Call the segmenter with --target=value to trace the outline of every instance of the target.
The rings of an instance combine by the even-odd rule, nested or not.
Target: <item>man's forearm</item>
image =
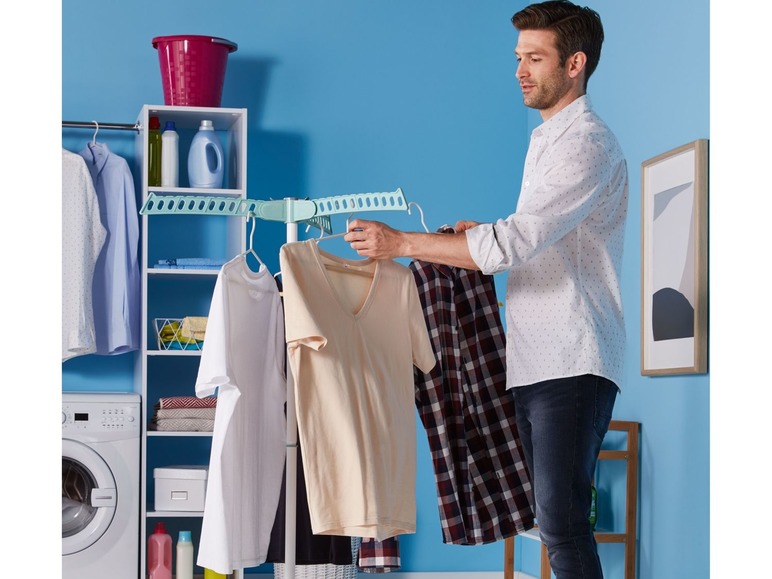
[[[403,256],[423,261],[468,269],[480,270],[472,258],[468,248],[465,232],[455,233],[435,233],[401,232],[401,244]]]
[[[400,257],[406,257],[428,262],[470,269],[479,269],[470,254],[466,240],[466,235],[463,231],[456,233],[437,233],[405,232],[394,229],[381,222],[359,219],[355,219],[350,223],[348,233],[343,237],[359,255],[376,259],[392,259]],[[469,225],[474,222],[462,222]]]

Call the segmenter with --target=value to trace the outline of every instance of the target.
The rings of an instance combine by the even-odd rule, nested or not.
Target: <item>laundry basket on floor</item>
[[[361,541],[360,537],[353,537],[351,542],[352,544],[352,559],[355,564],[347,565],[319,564],[320,565],[295,565],[295,579],[357,579],[357,564],[359,548]],[[274,563],[274,579],[285,579],[285,564],[281,563]]]

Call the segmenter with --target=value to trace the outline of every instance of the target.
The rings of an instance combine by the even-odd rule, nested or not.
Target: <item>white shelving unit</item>
[[[174,540],[177,527],[193,531],[195,545],[200,534],[202,512],[176,511],[155,511],[153,503],[154,489],[153,468],[170,464],[190,464],[191,455],[197,464],[208,463],[212,433],[149,431],[155,403],[163,396],[195,395],[194,383],[201,352],[194,350],[158,350],[153,318],[183,318],[187,316],[206,316],[218,271],[213,269],[165,269],[152,267],[160,259],[187,257],[206,257],[227,260],[244,251],[246,239],[244,219],[235,216],[141,215],[141,253],[142,337],[135,375],[138,381],[135,389],[142,395],[143,407],[141,451],[141,476],[140,567],[143,577],[147,577],[147,537],[153,530],[156,520],[165,520]],[[247,109],[144,105],[137,120],[136,156],[141,176],[143,206],[149,195],[185,195],[245,199],[247,178]],[[202,119],[212,120],[225,155],[224,187],[219,189],[200,189],[187,187],[187,156],[190,144]],[[150,116],[159,116],[162,129],[167,121],[174,121],[179,136],[180,187],[168,188],[148,186],[148,128]],[[156,463],[162,453],[167,464]]]

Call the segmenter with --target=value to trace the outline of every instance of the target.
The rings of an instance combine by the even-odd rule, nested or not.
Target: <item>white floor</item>
[[[503,579],[503,571],[500,572],[432,572],[414,573],[408,572],[404,573],[396,572],[391,572],[385,575],[390,578],[409,579]],[[523,573],[515,572],[514,579],[537,579],[534,577]],[[358,573],[358,578],[363,579],[373,579],[373,574]]]

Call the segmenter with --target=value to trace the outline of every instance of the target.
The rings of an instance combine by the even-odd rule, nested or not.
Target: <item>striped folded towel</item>
[[[216,396],[208,396],[203,398],[199,398],[195,396],[174,396],[172,397],[161,397],[155,405],[154,408],[157,410],[161,408],[169,409],[170,408],[216,408],[217,400]]]
[[[154,418],[149,428],[158,431],[182,431],[209,432],[213,431],[214,425],[214,420],[194,418],[164,419],[156,419]]]
[[[215,420],[216,408],[160,408],[155,411],[154,419],[169,419],[190,418]]]

